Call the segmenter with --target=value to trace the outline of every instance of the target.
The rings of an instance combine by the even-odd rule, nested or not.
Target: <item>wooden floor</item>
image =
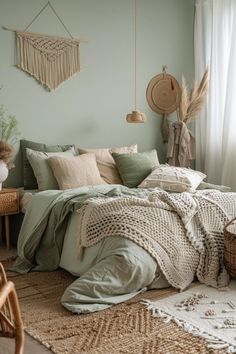
[[[12,247],[8,250],[6,248],[5,243],[0,243],[0,261],[10,257],[13,256],[15,256],[17,253],[16,248]]]
[[[52,352],[35,340],[31,337],[29,335],[25,334],[25,345],[24,354],[52,354]],[[13,354],[14,352],[14,340],[12,339],[4,338],[0,338],[0,354]],[[0,247],[0,261],[15,255],[17,254],[16,248],[11,247],[11,249],[7,251],[5,244],[1,242]]]

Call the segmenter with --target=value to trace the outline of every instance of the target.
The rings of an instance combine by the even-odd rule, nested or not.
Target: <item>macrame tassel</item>
[[[80,71],[79,48],[79,41],[72,39],[65,39],[32,34],[27,32],[16,32],[17,44],[17,66],[24,71],[35,77],[40,83],[48,87],[50,91],[55,89],[64,81],[70,78],[74,74]]]

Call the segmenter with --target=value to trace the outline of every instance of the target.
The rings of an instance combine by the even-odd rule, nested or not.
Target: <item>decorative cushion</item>
[[[132,153],[137,152],[137,144],[136,144],[126,147],[109,148],[93,149],[85,149],[79,148],[79,152],[80,154],[89,153],[94,153],[96,157],[98,168],[101,176],[104,180],[105,181],[110,184],[123,184],[118,171],[114,160],[112,156],[112,153]]]
[[[154,168],[159,165],[158,157],[156,150],[147,151],[147,152],[128,154],[122,154],[114,153],[112,154],[121,177],[124,184],[125,185],[131,188],[133,187],[137,187],[140,182],[146,177],[147,177]]]
[[[166,165],[161,165],[153,170],[149,176],[145,179],[142,182],[138,187],[141,188],[153,188],[158,187],[167,191],[174,192],[194,191],[206,176],[206,175],[198,171],[193,170],[189,168],[185,168]]]
[[[97,166],[95,154],[90,153],[79,156],[73,157],[61,157],[57,156],[49,157],[48,161],[53,171],[55,177],[61,190],[67,189],[71,189],[88,185],[94,185],[107,184],[101,177]]]
[[[26,153],[26,148],[33,150],[44,152],[62,152],[67,150],[75,146],[73,145],[47,145],[43,143],[39,143],[23,139],[21,140],[20,141],[20,145],[22,154],[23,166],[24,189],[36,189],[38,188],[37,181],[35,177],[31,166],[28,160]]]
[[[27,158],[29,161],[32,168],[37,181],[39,191],[54,189],[59,189],[59,187],[57,181],[54,176],[51,168],[48,162],[48,158],[51,156],[61,156],[65,157],[70,156],[75,156],[75,152],[74,148],[70,148],[70,149],[64,152],[56,152],[52,153],[35,151],[31,149],[27,148],[26,149],[26,154]]]

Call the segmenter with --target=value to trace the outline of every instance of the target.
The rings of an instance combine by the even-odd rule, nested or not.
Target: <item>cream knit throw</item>
[[[91,246],[106,237],[113,236],[120,236],[125,237],[135,242],[149,252],[158,263],[170,284],[176,288],[183,290],[191,283],[196,273],[200,282],[216,287],[225,286],[228,282],[228,276],[223,264],[223,228],[230,218],[236,217],[236,193],[223,193],[216,191],[201,191],[191,194],[186,192],[172,194],[162,191],[150,192],[149,198],[144,199],[133,197],[97,198],[89,199],[85,205],[79,210],[80,217],[79,248]]]

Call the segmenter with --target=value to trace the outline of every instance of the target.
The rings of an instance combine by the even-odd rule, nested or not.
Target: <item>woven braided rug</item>
[[[60,305],[60,298],[64,290],[75,278],[64,271],[60,270],[54,272],[34,272],[22,275],[11,272],[7,272],[8,279],[15,283],[20,303],[25,329],[29,334],[50,349],[53,353],[68,354],[114,354],[118,353],[127,354],[194,354],[201,353],[222,354],[226,351],[208,349],[204,340],[193,336],[181,330],[172,322],[166,324],[160,319],[153,318],[150,311],[139,301],[144,297],[151,300],[158,299],[174,294],[175,290],[171,289],[150,291],[140,295],[127,302],[103,311],[86,315],[76,315],[69,312]],[[9,263],[4,262],[4,266],[8,267]]]

